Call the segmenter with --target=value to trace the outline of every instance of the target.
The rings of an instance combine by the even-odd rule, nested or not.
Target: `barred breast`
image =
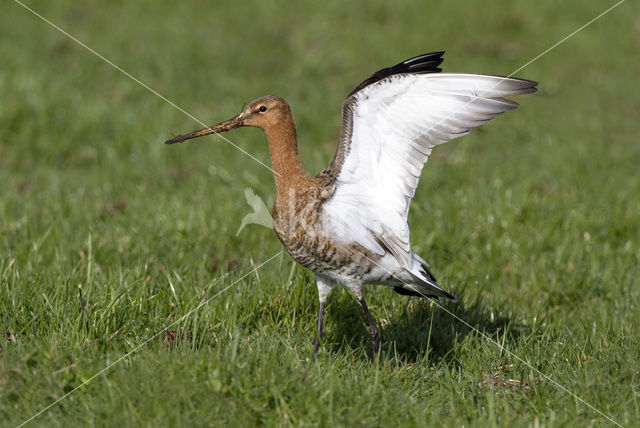
[[[329,230],[323,227],[321,207],[326,193],[320,186],[296,191],[292,189],[285,195],[278,195],[273,210],[273,224],[276,234],[291,256],[303,266],[318,274],[322,274],[342,282],[346,278],[353,279],[360,279],[374,268],[374,260],[380,257],[357,245],[343,242]]]

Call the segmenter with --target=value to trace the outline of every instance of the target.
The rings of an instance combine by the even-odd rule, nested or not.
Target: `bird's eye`
[[[258,112],[263,112],[267,111],[267,107],[263,105],[264,106],[260,106],[258,110],[260,111]]]

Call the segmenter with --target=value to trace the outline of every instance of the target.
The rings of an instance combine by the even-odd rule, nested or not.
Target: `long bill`
[[[191,133],[180,135],[166,141],[165,140],[165,144],[183,143],[186,140],[206,135],[224,132],[239,127],[244,126],[244,122],[240,115],[233,118],[215,125],[191,132]]]

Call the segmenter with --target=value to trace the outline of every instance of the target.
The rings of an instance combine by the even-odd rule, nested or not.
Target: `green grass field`
[[[440,282],[461,300],[458,304],[411,299],[381,287],[367,287],[367,299],[380,327],[384,350],[378,359],[369,358],[367,329],[357,301],[342,288],[330,295],[323,351],[312,355],[317,299],[313,275],[293,262],[271,230],[250,224],[236,237],[242,217],[251,211],[243,195],[248,186],[270,204],[276,195],[270,171],[214,136],[177,146],[164,146],[163,140],[201,125],[15,3],[6,0],[0,18],[0,426],[19,425],[132,350],[138,349],[32,420],[30,426],[308,425],[313,426],[611,426],[610,418],[625,426],[640,426],[640,144],[640,25],[638,4],[629,0],[516,74],[540,82],[539,93],[520,98],[522,106],[464,138],[437,148],[426,166],[410,214],[413,248],[430,262]],[[335,152],[343,97],[374,70],[424,52],[446,49],[444,70],[508,75],[615,3],[611,2],[498,1],[494,2],[204,2],[54,2],[25,0],[26,4],[206,124],[233,117],[251,99],[272,92],[290,101],[297,122],[302,160],[309,173],[317,174]],[[270,163],[265,137],[256,129],[240,129],[225,136],[263,162]]]

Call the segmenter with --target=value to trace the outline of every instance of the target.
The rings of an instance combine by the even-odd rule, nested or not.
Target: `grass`
[[[640,25],[637,3],[627,2],[516,74],[542,82],[538,94],[521,98],[522,106],[461,140],[437,148],[426,167],[410,215],[413,248],[431,263],[435,274],[461,301],[444,307],[474,329],[429,302],[406,298],[381,287],[368,287],[367,298],[380,327],[385,351],[372,361],[367,354],[367,332],[358,303],[341,288],[329,297],[324,350],[312,356],[317,301],[313,277],[284,253],[244,279],[243,275],[282,250],[272,230],[250,225],[236,237],[241,218],[250,211],[242,192],[249,186],[267,201],[274,201],[271,172],[227,144],[213,138],[168,148],[165,138],[201,126],[13,2],[6,2],[0,21],[0,184],[0,425],[16,426],[149,339],[148,343],[33,420],[36,425],[153,426],[157,425],[554,426],[607,426],[611,421],[538,374],[539,370],[624,426],[637,426],[640,419],[639,273],[640,259],[640,147],[637,143],[640,91],[637,84]],[[207,124],[233,116],[245,102],[269,92],[290,101],[299,127],[301,159],[313,175],[331,159],[339,130],[340,103],[349,90],[376,69],[422,52],[446,49],[444,70],[508,74],[609,7],[601,2],[518,2],[468,3],[257,2],[182,2],[160,6],[155,2],[26,2],[32,8]],[[241,129],[227,136],[266,164],[269,160],[264,137],[254,129]]]

